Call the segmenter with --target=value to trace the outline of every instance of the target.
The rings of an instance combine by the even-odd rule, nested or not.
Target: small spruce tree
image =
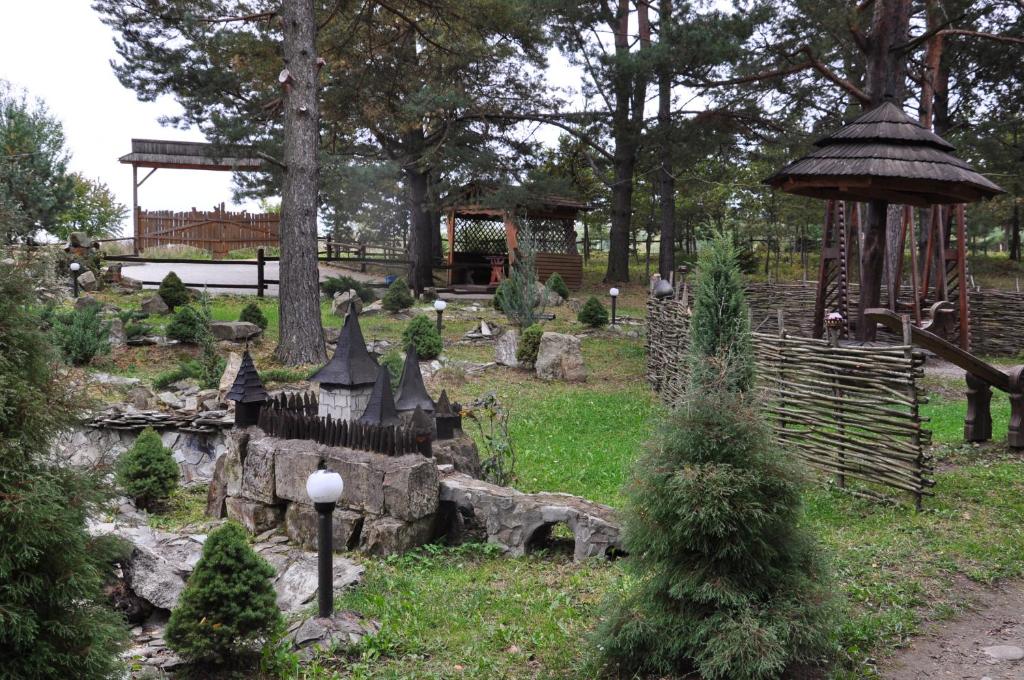
[[[437,331],[436,326],[428,317],[420,315],[410,320],[403,332],[402,338],[404,348],[411,344],[415,346],[417,354],[420,359],[433,359],[440,355],[443,349],[443,340]]]
[[[584,304],[581,308],[577,317],[580,322],[590,327],[597,328],[605,326],[608,322],[608,313],[605,307],[595,296],[591,296]]]
[[[414,300],[409,290],[409,286],[403,278],[398,278],[389,286],[382,300],[382,307],[386,310],[393,313],[412,307]]]
[[[538,356],[540,343],[544,330],[540,324],[534,324],[523,331],[516,349],[516,359],[520,364],[531,365],[535,364]]]
[[[97,304],[61,313],[55,313],[53,319],[53,335],[56,345],[60,348],[65,360],[70,364],[79,365],[88,364],[93,358],[110,352],[109,336],[110,323],[103,320],[100,314],[101,307]]]
[[[158,294],[168,306],[172,310],[177,307],[187,304],[190,300],[190,293],[176,273],[171,270],[162,280],[158,290]]]
[[[140,433],[131,447],[119,457],[116,466],[116,480],[118,485],[129,497],[133,498],[137,507],[149,510],[155,502],[168,498],[177,486],[179,478],[179,467],[168,448],[164,446],[158,433],[153,428],[146,428]]]
[[[202,309],[190,305],[178,307],[166,329],[166,335],[181,342],[193,344],[200,344],[205,334],[210,332],[208,326],[209,321]]]
[[[553,291],[564,299],[568,299],[570,295],[570,292],[566,283],[559,273],[555,272],[551,274],[546,283],[547,288]]]
[[[268,325],[268,321],[262,309],[254,302],[249,302],[241,311],[239,317],[239,321],[252,323],[265,330]]]
[[[274,569],[249,546],[244,529],[236,523],[228,522],[210,533],[204,545],[202,555],[187,582],[178,604],[172,612],[164,635],[171,648],[187,659],[221,664],[237,659],[255,651],[280,632],[283,620],[276,603],[276,594],[270,579],[275,575]]]
[[[608,669],[623,675],[674,675],[695,672],[708,680],[757,680],[781,677],[793,666],[818,660],[829,650],[830,592],[813,538],[799,524],[801,510],[798,474],[788,457],[776,446],[751,394],[753,360],[740,281],[730,243],[719,240],[701,257],[691,334],[690,365],[708,364],[692,374],[689,394],[662,426],[660,434],[636,464],[626,491],[623,526],[628,567],[635,577],[609,604],[608,612],[597,633],[598,650]]]

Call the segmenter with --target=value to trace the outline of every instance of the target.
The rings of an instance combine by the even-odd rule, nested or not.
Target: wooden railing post
[[[331,262],[332,256],[332,236],[329,232],[326,237],[326,260]]]
[[[366,254],[366,245],[364,244],[359,246],[359,256],[362,260],[360,267],[360,271],[364,274],[367,270],[367,263],[365,262]]]
[[[1009,371],[1009,396],[1011,409],[1007,439],[1007,444],[1010,448],[1019,449],[1024,448],[1024,366],[1017,366]]]
[[[257,257],[257,296],[261,298],[264,297],[265,279],[265,274],[264,270],[265,264],[265,256],[263,248],[258,248],[256,253]]]
[[[992,435],[992,423],[990,406],[992,394],[990,385],[972,374],[966,373],[967,391],[967,409],[964,424],[964,437],[966,442],[984,442],[990,440]]]

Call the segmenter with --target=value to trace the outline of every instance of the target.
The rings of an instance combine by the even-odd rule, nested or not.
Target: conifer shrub
[[[605,326],[608,322],[608,311],[596,296],[591,296],[584,304],[577,315],[578,321],[590,327],[597,328]]]
[[[408,347],[411,343],[415,348],[420,359],[433,359],[439,356],[443,349],[443,341],[437,331],[436,326],[427,316],[419,315],[410,320],[403,332],[402,338],[404,347]]]
[[[210,533],[204,545],[202,555],[190,577],[165,629],[165,638],[172,649],[189,660],[223,664],[255,652],[280,632],[283,624],[271,579],[275,574],[274,569],[249,546],[244,528],[234,522],[228,522]]]
[[[208,320],[201,309],[190,305],[178,308],[166,329],[167,337],[191,344],[199,344],[205,333],[209,333]]]
[[[322,290],[325,296],[332,298],[336,293],[343,292],[350,290],[355,290],[359,298],[365,303],[373,302],[377,297],[372,287],[362,282],[350,277],[342,275],[329,277],[320,284]]]
[[[252,323],[265,330],[268,325],[268,320],[260,307],[254,302],[249,302],[241,311],[239,317],[239,321]]]
[[[400,379],[404,364],[403,356],[397,350],[392,350],[383,355],[379,363],[388,370],[390,378],[390,383],[393,389],[397,388]]]
[[[74,365],[86,365],[96,356],[108,354],[110,350],[109,338],[110,324],[100,317],[101,306],[97,305],[89,305],[66,312],[53,314],[51,321],[54,341],[60,349],[65,361]]]
[[[98,516],[111,494],[99,470],[84,470],[57,460],[52,454],[55,437],[74,423],[76,400],[68,381],[56,373],[57,354],[46,331],[33,292],[37,287],[27,271],[0,262],[0,445],[0,652],[0,678],[86,678],[104,680],[126,676],[120,654],[128,637],[122,616],[109,607],[102,589],[105,575],[109,573],[109,551],[100,550],[101,540],[88,534],[86,518]]]
[[[539,324],[534,324],[524,330],[519,340],[516,350],[516,359],[520,364],[531,365],[535,364],[537,359],[540,344],[543,333],[543,327]]]
[[[510,297],[511,293],[510,291],[512,284],[508,279],[503,279],[498,285],[492,298],[492,305],[494,309],[503,313],[507,304],[506,300]]]
[[[717,286],[717,295],[697,296],[691,332],[705,339],[691,343],[691,367],[703,361],[708,367],[691,375],[689,391],[635,465],[625,491],[623,538],[631,575],[622,591],[612,597],[595,639],[606,669],[621,675],[683,675],[694,672],[708,680],[754,680],[783,677],[793,666],[820,661],[830,650],[831,613],[830,586],[813,537],[799,525],[802,514],[798,472],[787,455],[777,447],[751,393],[745,365],[752,360],[742,294],[734,255],[727,241],[717,241],[701,259],[697,289],[703,294]]]
[[[398,278],[389,286],[382,300],[382,305],[385,310],[394,313],[411,307],[414,303],[414,299],[410,292],[408,285],[403,278]]]
[[[546,283],[546,287],[556,293],[564,299],[568,299],[570,295],[570,292],[566,283],[559,273],[555,272],[551,274]]]
[[[158,294],[171,310],[188,303],[191,298],[190,293],[181,280],[172,270],[162,280],[158,290]]]
[[[116,480],[118,485],[135,503],[140,509],[151,509],[155,503],[167,499],[178,485],[179,475],[179,467],[170,450],[164,446],[158,433],[153,428],[146,428],[140,433],[131,447],[119,457],[116,466]]]

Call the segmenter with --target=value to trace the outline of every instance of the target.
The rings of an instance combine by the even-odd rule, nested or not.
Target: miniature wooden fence
[[[133,249],[136,254],[147,248],[168,245],[188,245],[210,251],[214,258],[222,258],[231,250],[279,245],[279,215],[272,213],[253,214],[246,212],[229,212],[220,207],[212,211],[198,211],[193,209],[187,212],[159,211],[147,211],[137,208]]]
[[[923,371],[924,356],[907,344],[884,348],[833,347],[824,341],[766,333],[754,333],[759,389],[764,390],[766,409],[779,442],[812,467],[834,475],[838,485],[844,485],[848,476],[912,493],[918,506],[934,483],[929,476],[932,470],[927,450],[932,434],[923,428],[918,406],[925,402],[917,386]],[[683,300],[651,300],[648,304],[647,359],[648,380],[666,404],[678,404],[684,397],[688,378],[686,362],[689,328],[689,311]]]
[[[321,417],[287,409],[274,408],[268,404],[261,409],[257,425],[269,435],[284,439],[298,439],[311,440],[324,445],[370,451],[393,456],[429,451],[429,433],[425,448],[423,438],[418,436],[412,427],[365,424],[354,420],[335,420],[329,416]]]
[[[317,395],[311,391],[305,391],[301,392],[281,392],[275,395],[271,396],[264,408],[285,410],[304,415],[315,416],[318,412],[319,405]]]

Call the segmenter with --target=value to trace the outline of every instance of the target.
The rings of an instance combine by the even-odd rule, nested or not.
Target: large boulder
[[[170,313],[170,308],[159,295],[155,295],[142,301],[141,306],[142,311],[151,315],[162,315]]]
[[[402,520],[411,521],[432,515],[438,510],[438,487],[439,481],[437,467],[433,461],[418,454],[412,454],[393,458],[381,456],[379,461],[384,469],[383,487],[384,499],[384,510],[387,515]]]
[[[285,514],[285,530],[291,540],[307,549],[316,550],[318,538],[318,512],[311,506],[294,502],[289,504]],[[332,543],[336,551],[356,548],[363,523],[363,516],[357,512],[337,508],[332,514]]]
[[[262,333],[262,329],[254,323],[242,321],[214,321],[209,324],[211,333],[219,340],[237,342],[241,342],[257,336]]]
[[[361,549],[370,555],[384,556],[403,553],[430,542],[436,537],[438,524],[436,516],[431,515],[414,521],[404,521],[390,516],[369,518],[365,521],[362,533]]]
[[[218,387],[218,391],[219,399],[223,401],[226,395],[230,390],[234,383],[241,365],[242,356],[236,352],[230,352],[227,360],[225,369],[221,377]]]
[[[332,305],[332,313],[337,316],[344,318],[349,310],[354,305],[356,313],[361,313],[363,306],[362,301],[354,289],[350,289],[346,291],[339,291],[333,296]]]
[[[83,294],[75,300],[74,305],[75,310],[82,310],[94,306],[101,306],[101,302],[91,295]]]
[[[119,318],[114,318],[110,320],[110,327],[108,335],[108,342],[112,348],[117,348],[125,346],[127,342],[127,338],[123,321]]]
[[[498,338],[495,345],[495,360],[496,364],[517,368],[519,365],[516,355],[518,344],[518,332],[514,329],[510,328],[501,334]]]
[[[244,526],[249,533],[256,534],[278,527],[283,519],[283,506],[270,505],[237,497],[228,497],[225,504],[227,517],[237,521]]]
[[[482,477],[482,471],[478,448],[473,438],[458,430],[456,435],[453,439],[445,440],[437,440],[432,443],[433,459],[440,465],[452,465],[454,470],[476,478]]]
[[[535,365],[536,375],[543,380],[559,380],[569,382],[585,382],[587,377],[582,355],[580,340],[573,335],[549,332],[545,332],[542,336]]]
[[[79,286],[82,290],[89,291],[95,291],[98,287],[98,281],[94,273],[90,270],[87,269],[77,276],[77,281]]]

